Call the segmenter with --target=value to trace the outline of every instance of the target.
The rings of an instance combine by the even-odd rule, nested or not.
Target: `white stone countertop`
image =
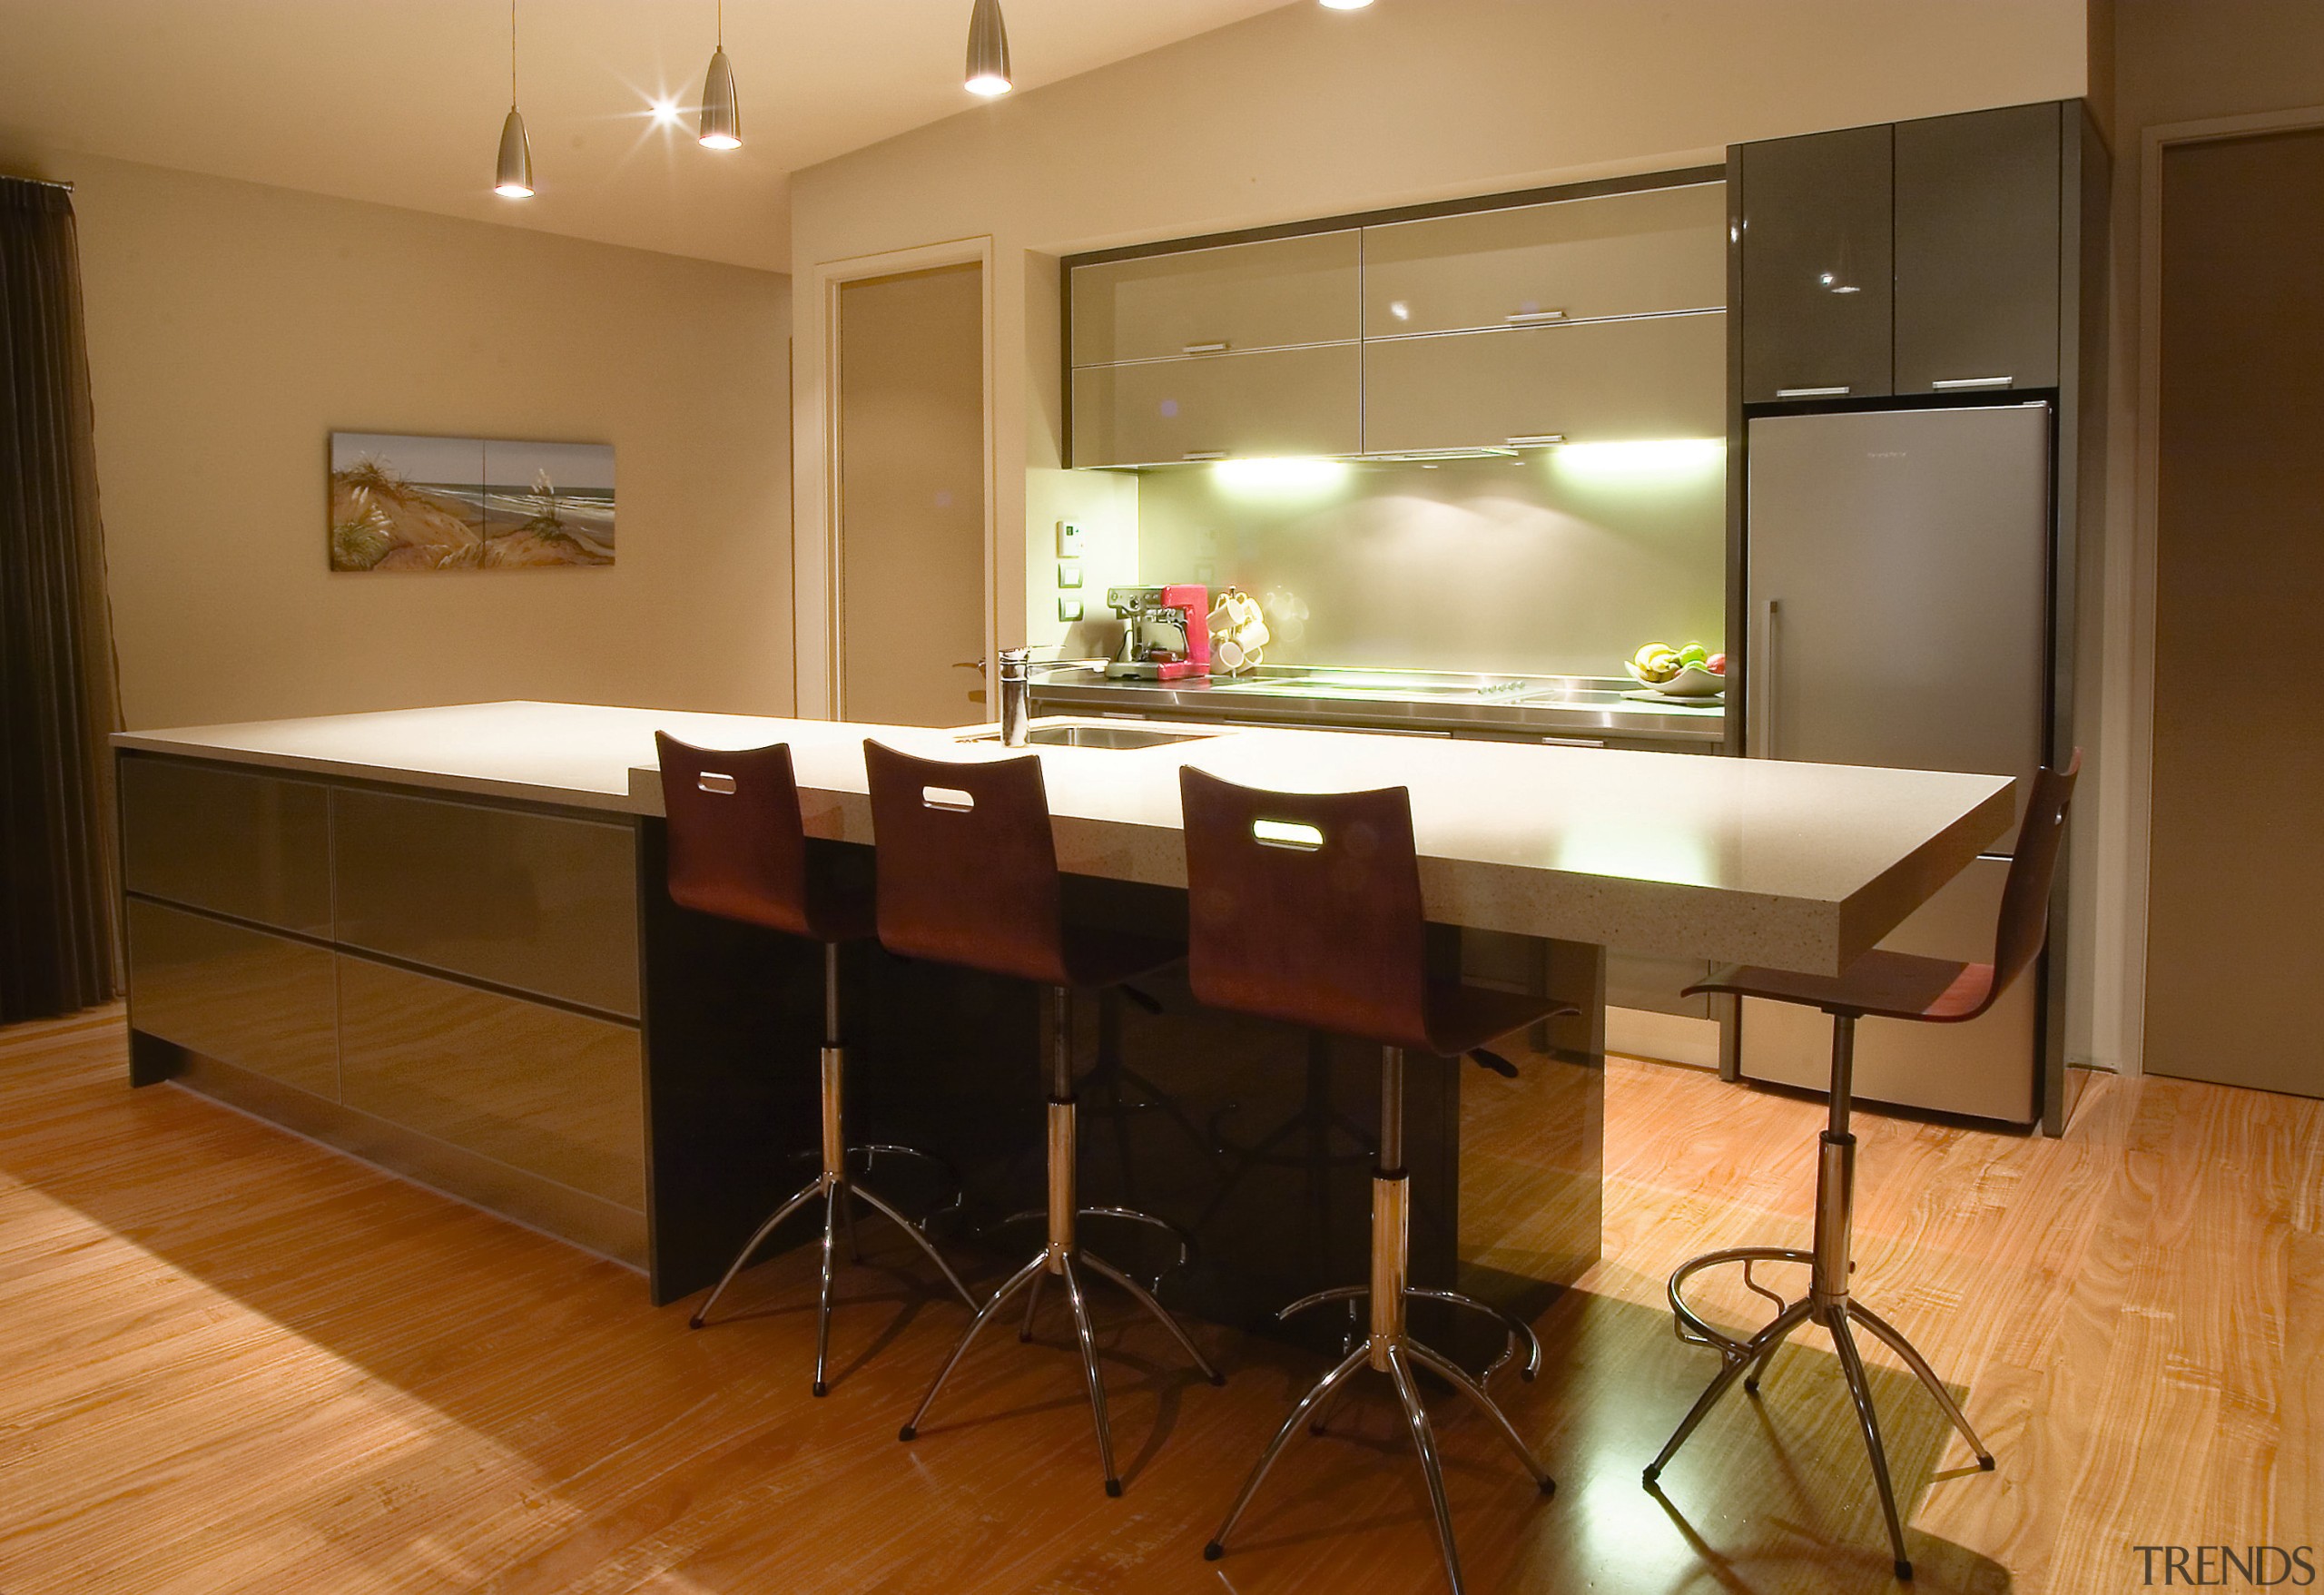
[[[1079,873],[1183,887],[1177,766],[1187,763],[1253,785],[1310,791],[1404,785],[1412,793],[1425,901],[1432,920],[1489,930],[1833,974],[1876,942],[2008,829],[2014,806],[2008,777],[1327,732],[1247,728],[1143,750],[1040,747],[1062,867]],[[662,812],[652,734],[658,728],[704,746],[743,747],[791,741],[811,833],[857,843],[872,842],[861,743],[869,735],[932,756],[1004,758],[997,743],[960,743],[961,732],[559,704],[497,703],[116,734],[116,747],[444,791],[645,815]]]

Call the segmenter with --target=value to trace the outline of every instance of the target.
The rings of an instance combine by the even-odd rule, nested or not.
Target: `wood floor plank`
[[[500,1595],[869,1591],[1414,1591],[1441,1587],[1424,1496],[1390,1403],[1361,1390],[1321,1438],[1297,1435],[1219,1565],[1198,1555],[1242,1472],[1316,1367],[1290,1349],[1197,1327],[1233,1375],[1224,1391],[1192,1379],[1152,1325],[1108,1299],[1099,1324],[1128,1494],[1103,1496],[1078,1365],[1055,1321],[1029,1348],[996,1328],[911,1446],[895,1431],[964,1321],[897,1242],[867,1229],[874,1265],[845,1274],[830,1398],[808,1393],[813,1269],[802,1254],[753,1270],[722,1324],[691,1334],[684,1304],[652,1309],[637,1275],[175,1089],[127,1090],[121,1015],[113,1010],[0,1031],[0,1582],[7,1595],[486,1590]],[[2316,1543],[2324,1493],[2324,1106],[2154,1078],[2098,1083],[2063,1141],[1863,1116],[1857,1290],[1928,1352],[2003,1461],[1986,1475],[1885,1348],[1868,1358],[1909,1511],[1921,1590],[2082,1592],[2134,1587],[2135,1543]],[[1777,1359],[1761,1401],[1731,1397],[1648,1494],[1637,1474],[1717,1364],[1672,1336],[1662,1285],[1673,1263],[1717,1245],[1806,1243],[1818,1104],[1617,1059],[1608,1065],[1604,1260],[1542,1315],[1543,1378],[1501,1392],[1561,1487],[1544,1501],[1469,1413],[1435,1408],[1472,1590],[1855,1591],[1891,1587],[1876,1503],[1828,1344],[1808,1330]],[[1554,1229],[1522,1203],[1555,1158],[1511,1098],[1484,1098],[1472,1136],[1474,1227],[1518,1264]],[[1707,1282],[1706,1302],[1748,1324],[1766,1308],[1731,1282]]]

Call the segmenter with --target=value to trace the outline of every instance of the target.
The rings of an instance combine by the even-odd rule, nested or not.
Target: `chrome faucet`
[[[999,649],[997,674],[1000,687],[1000,723],[1002,745],[1013,748],[1029,746],[1029,689],[1036,669],[1088,668],[1104,665],[1105,659],[1067,659],[1035,661],[1029,646]]]

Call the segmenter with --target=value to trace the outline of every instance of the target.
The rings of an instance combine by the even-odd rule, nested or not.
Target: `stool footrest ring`
[[[1688,1259],[1671,1273],[1667,1295],[1674,1316],[1674,1333],[1680,1341],[1717,1349],[1725,1363],[1733,1364],[1758,1354],[1748,1340],[1739,1340],[1718,1328],[1696,1312],[1685,1297],[1683,1286],[1695,1275],[1709,1268],[1739,1263],[1744,1268],[1747,1286],[1777,1303],[1770,1324],[1780,1318],[1793,1305],[1757,1283],[1748,1272],[1754,1263],[1780,1263],[1813,1266],[1813,1253],[1795,1248],[1748,1246],[1714,1251]]]

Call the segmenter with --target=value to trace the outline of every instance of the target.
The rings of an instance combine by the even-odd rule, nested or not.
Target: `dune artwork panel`
[[[611,566],[615,549],[615,449],[608,444],[336,432],[330,438],[329,567],[335,572],[404,572]]]

